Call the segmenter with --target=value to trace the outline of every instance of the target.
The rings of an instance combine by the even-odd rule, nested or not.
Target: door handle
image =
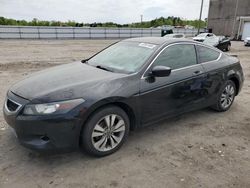
[[[200,70],[196,70],[198,71],[193,72],[193,75],[198,75],[204,73]]]

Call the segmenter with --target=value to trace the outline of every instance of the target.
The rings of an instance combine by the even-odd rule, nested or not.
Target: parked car
[[[163,37],[167,38],[186,38],[185,34],[180,33],[176,33],[174,34],[168,34]]]
[[[217,36],[212,33],[202,33],[193,38],[194,41],[203,42],[206,38],[213,37]]]
[[[109,47],[86,60],[55,67],[39,72],[13,85],[8,91],[3,111],[6,122],[10,125],[22,145],[40,151],[72,150],[80,147],[88,153],[97,156],[103,156],[108,155],[118,150],[126,140],[130,131],[142,126],[153,124],[163,119],[210,106],[220,112],[227,111],[240,91],[244,80],[242,69],[238,59],[225,54],[217,49],[201,43],[185,39],[171,39],[159,37],[147,37],[127,39],[117,43]]]
[[[231,39],[224,36],[217,36],[213,37],[209,37],[207,38],[202,42],[208,45],[213,46],[223,51],[230,51],[231,47]]]
[[[248,38],[245,38],[244,43],[245,46],[250,46],[250,37],[246,37]]]

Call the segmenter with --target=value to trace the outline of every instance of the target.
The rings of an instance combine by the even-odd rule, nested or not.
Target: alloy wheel
[[[122,140],[124,136],[126,127],[123,118],[118,115],[114,114],[109,114],[111,115],[107,115],[99,120],[97,124],[94,126],[91,137],[92,139],[92,143],[96,150],[103,152],[104,151],[109,151],[113,149],[118,146],[118,145]]]
[[[232,103],[234,99],[235,93],[235,89],[232,85],[228,84],[225,88],[224,91],[223,91],[220,99],[221,105],[224,109],[228,108]]]

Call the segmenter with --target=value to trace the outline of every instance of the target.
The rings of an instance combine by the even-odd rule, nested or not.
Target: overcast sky
[[[78,22],[90,23],[93,22],[110,22],[108,21],[124,24],[124,23],[139,22],[140,20],[140,16],[142,13],[144,21],[151,20],[160,17],[177,16],[186,19],[198,19],[200,10],[201,0],[0,0],[0,16],[17,19],[33,20],[31,19],[36,18],[40,20],[56,20],[63,21],[74,20]],[[204,0],[204,4],[203,19],[207,17],[208,13],[209,0]]]

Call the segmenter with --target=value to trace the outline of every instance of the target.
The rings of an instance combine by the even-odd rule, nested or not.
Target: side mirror
[[[171,68],[170,67],[162,66],[155,66],[152,70],[152,76],[159,77],[165,77],[169,76],[171,72]]]
[[[85,63],[90,59],[85,59],[80,61],[83,63]]]

